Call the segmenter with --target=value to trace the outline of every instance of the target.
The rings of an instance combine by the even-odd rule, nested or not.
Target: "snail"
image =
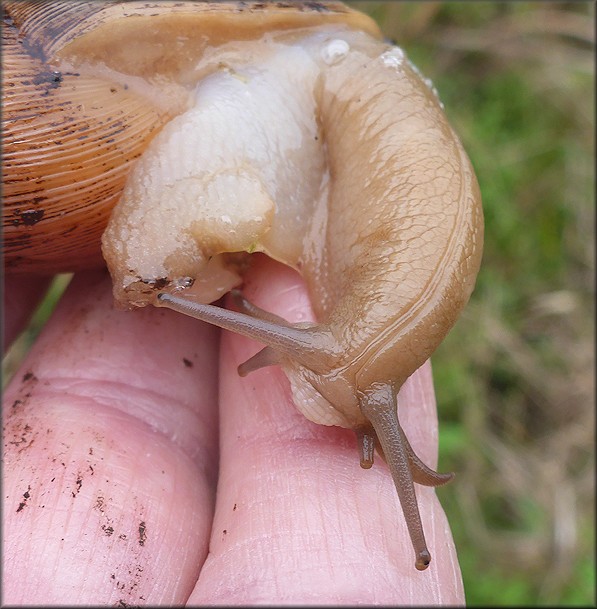
[[[151,304],[175,310],[258,340],[267,346],[238,368],[241,376],[268,365],[280,365],[288,376],[295,405],[310,421],[354,429],[359,443],[361,467],[372,467],[375,449],[390,467],[410,535],[417,569],[424,570],[430,563],[413,483],[437,487],[454,476],[433,471],[416,456],[398,421],[396,395],[406,379],[430,357],[457,319],[472,293],[482,254],[483,224],[479,189],[469,159],[443,113],[440,100],[399,48],[386,42],[372,19],[339,3],[134,2],[6,2],[3,35],[5,258],[9,272],[51,272],[84,269],[101,262],[99,243],[113,279],[115,300],[125,309]],[[318,324],[292,324],[246,301],[238,290],[249,254],[260,251],[298,270],[307,283]],[[209,304],[231,290],[239,312]]]

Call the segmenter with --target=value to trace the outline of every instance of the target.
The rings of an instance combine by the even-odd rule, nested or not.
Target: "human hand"
[[[371,470],[360,470],[355,437],[351,430],[314,425],[295,410],[285,375],[277,366],[259,370],[242,379],[235,368],[261,348],[254,342],[161,308],[124,312],[113,309],[109,276],[105,271],[76,275],[54,315],[4,394],[4,544],[3,601],[10,604],[103,604],[120,606],[156,604],[463,604],[464,600],[460,571],[447,521],[432,488],[417,486],[416,490],[432,562],[425,572],[414,569],[414,556],[392,479],[379,456]],[[294,272],[262,257],[249,272],[243,291],[253,303],[295,322],[312,319],[304,285]],[[437,459],[437,425],[430,367],[427,363],[406,383],[399,395],[399,416],[414,450],[432,467]],[[17,299],[24,284],[6,283],[6,297]]]

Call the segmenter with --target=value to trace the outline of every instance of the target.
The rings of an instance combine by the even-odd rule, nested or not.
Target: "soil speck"
[[[30,494],[31,487],[28,484],[28,488],[23,495],[23,501],[20,502],[17,508],[16,512],[18,513],[22,511],[27,504],[27,502],[31,495]]]
[[[143,547],[147,538],[146,531],[146,525],[145,521],[141,521],[139,525],[138,532],[139,530],[139,545]]]

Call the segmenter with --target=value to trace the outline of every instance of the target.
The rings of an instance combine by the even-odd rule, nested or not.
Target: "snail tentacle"
[[[415,566],[417,570],[423,570],[427,568],[431,560],[431,556],[427,548],[416,496],[408,451],[404,443],[396,411],[395,392],[391,384],[383,383],[374,383],[360,394],[360,409],[372,424],[384,452],[398,495],[416,557]]]
[[[247,376],[250,373],[262,368],[279,364],[280,362],[280,357],[276,350],[270,347],[265,347],[247,360],[238,366],[237,370],[239,375],[243,377]]]
[[[399,428],[402,440],[409,459],[409,464],[412,476],[415,483],[425,486],[435,487],[444,485],[450,482],[455,476],[454,472],[444,473],[440,473],[427,466],[414,451],[407,438],[401,425]],[[382,459],[387,462],[383,449],[378,441],[375,440],[375,433],[372,429],[373,439],[375,442],[375,448]]]
[[[200,320],[240,334],[264,343],[273,350],[289,357],[305,366],[317,371],[321,364],[322,357],[331,352],[333,345],[333,340],[330,333],[322,330],[321,326],[314,328],[293,326],[287,322],[283,325],[269,320],[211,305],[198,303],[182,296],[165,293],[159,293],[156,300],[156,306],[168,308]],[[247,372],[256,369],[249,365]]]

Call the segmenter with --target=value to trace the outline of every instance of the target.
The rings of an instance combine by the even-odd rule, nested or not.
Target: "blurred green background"
[[[471,302],[451,334],[432,358],[440,419],[440,471],[456,471],[455,482],[437,491],[449,519],[458,548],[468,605],[595,605],[594,522],[594,260],[595,227],[594,174],[594,3],[578,2],[348,2],[376,19],[386,36],[404,48],[408,56],[436,86],[451,123],[460,136],[476,170],[483,197],[486,236],[483,264]]]
[[[456,481],[437,492],[447,512],[458,548],[468,605],[595,605],[594,522],[594,133],[594,3],[581,2],[349,2],[378,20],[386,36],[404,48],[412,61],[434,82],[449,118],[471,157],[483,194],[486,228],[484,260],[475,292],[463,316],[433,358],[440,422],[440,471],[457,471]],[[51,295],[2,364],[6,379],[46,319],[69,278],[62,275],[54,284]]]

